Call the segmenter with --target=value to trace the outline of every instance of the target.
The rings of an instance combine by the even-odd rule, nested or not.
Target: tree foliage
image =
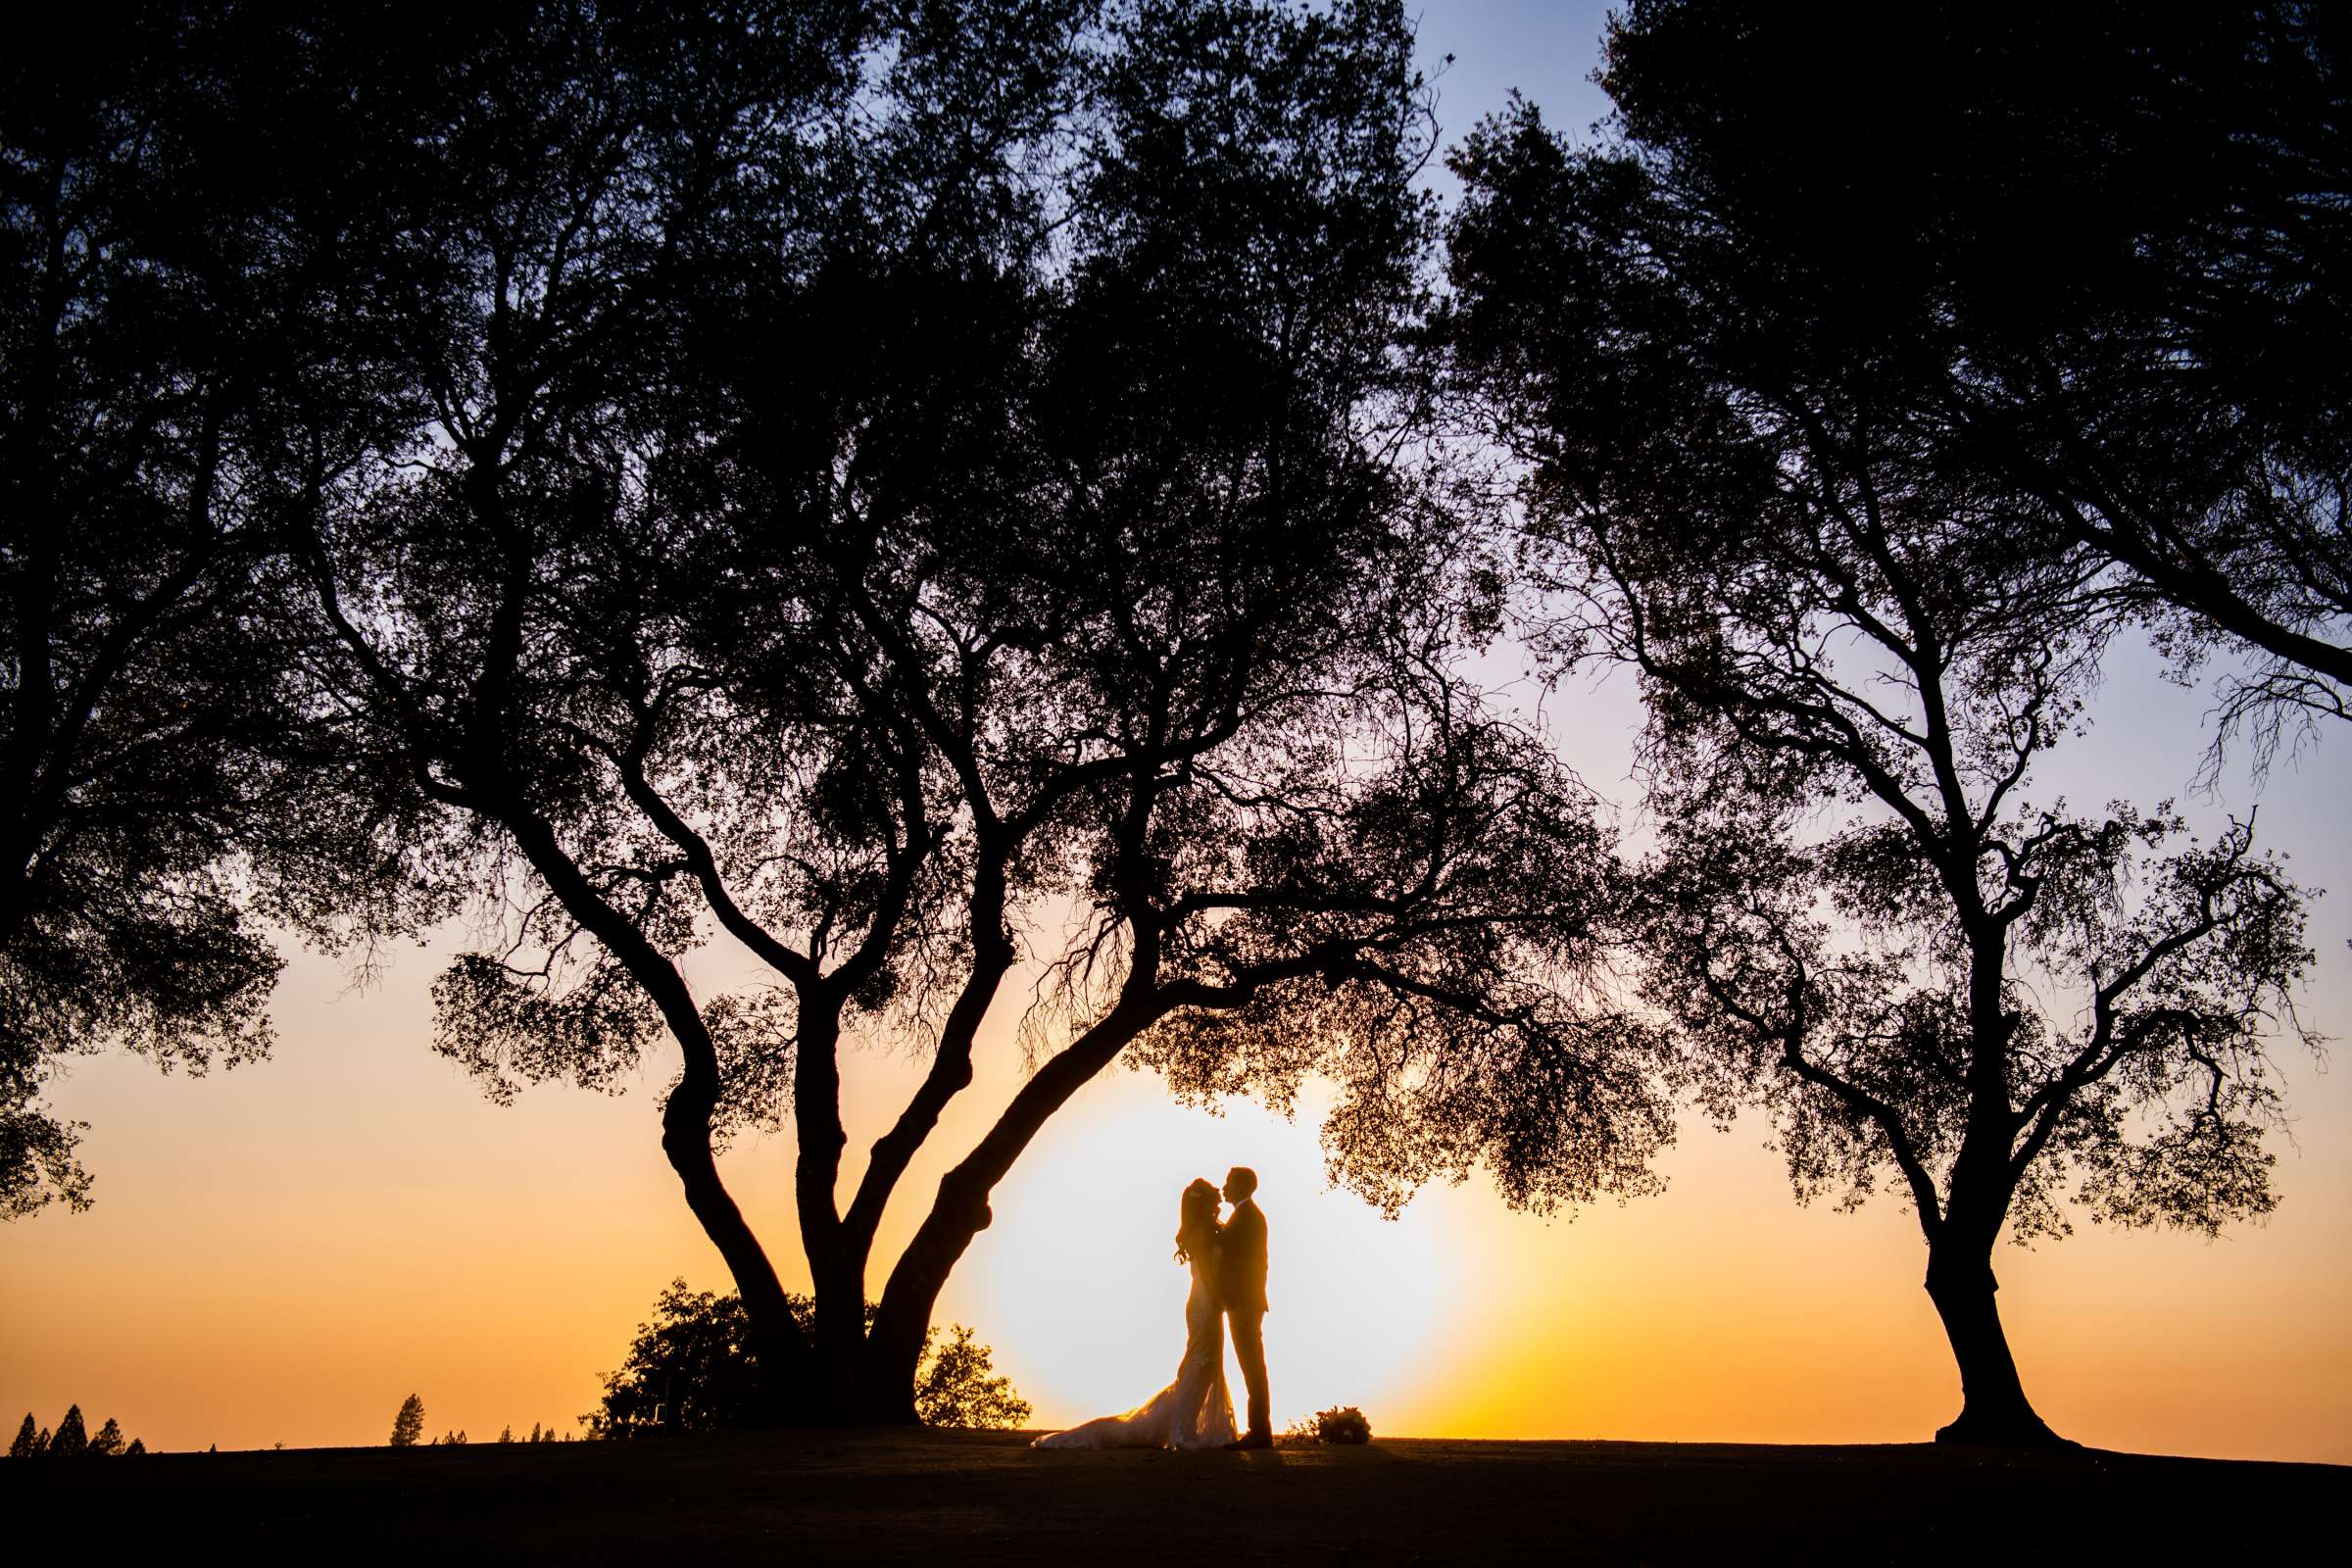
[[[278,968],[267,924],[346,937],[404,923],[413,885],[374,874],[377,799],[338,742],[335,715],[303,701],[301,625],[285,552],[288,508],[369,439],[347,385],[370,355],[350,304],[351,257],[369,252],[362,108],[320,65],[320,44],[267,7],[77,13],[64,48],[12,52],[0,88],[0,1215],[17,1218],[58,1199],[82,1207],[90,1180],[73,1156],[77,1130],[40,1109],[40,1089],[62,1055],[125,1045],[170,1069],[251,1059],[270,1042],[264,1003]]]
[[[1025,1425],[1033,1407],[1016,1394],[1006,1376],[994,1374],[991,1348],[976,1343],[972,1329],[958,1323],[948,1326],[945,1340],[926,1344],[926,1359],[917,1374],[914,1393],[915,1413],[923,1424],[935,1427],[1011,1429]]]
[[[59,1424],[54,1436],[43,1446],[47,1454],[54,1457],[74,1457],[87,1454],[90,1446],[83,1417],[77,1404],[72,1404]]]
[[[1832,11],[1771,15],[1712,0],[1651,0],[1632,6],[1611,35],[1606,75],[1626,136],[1647,150],[1651,190],[1684,215],[1681,258],[1701,247],[1709,311],[1748,326],[1749,371],[1859,387],[2040,532],[2096,553],[2118,602],[2146,613],[2188,663],[2219,646],[2243,657],[2242,672],[2224,676],[2222,736],[2249,723],[2261,760],[2313,713],[2343,717],[2352,681],[2352,547],[2345,528],[2352,461],[2344,419],[2352,343],[2344,258],[2352,253],[2343,16],[2329,5],[2236,3],[2161,10],[2110,2],[2032,14],[1946,3],[1908,6],[1863,29]]]
[[[39,1456],[45,1447],[46,1433],[37,1432],[32,1414],[28,1411],[11,1445],[9,1454],[10,1458],[25,1458]]]

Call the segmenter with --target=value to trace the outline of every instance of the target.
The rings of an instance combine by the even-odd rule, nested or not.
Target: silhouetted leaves
[[[1007,1376],[994,1375],[991,1348],[976,1342],[972,1329],[958,1323],[947,1326],[945,1341],[929,1344],[926,1361],[917,1374],[914,1390],[915,1411],[923,1424],[939,1427],[990,1429],[1019,1429],[1028,1419],[1033,1409],[1013,1389]]]
[[[264,1000],[279,966],[260,922],[286,921],[319,937],[356,936],[411,923],[417,885],[380,878],[379,794],[349,768],[335,713],[308,704],[297,673],[304,635],[285,556],[287,514],[376,434],[376,409],[351,394],[374,348],[353,305],[355,257],[368,254],[368,209],[357,205],[359,121],[326,37],[257,6],[61,18],[74,45],[12,53],[0,90],[0,760],[9,850],[0,882],[0,1215],[22,1216],[55,1198],[82,1207],[89,1182],[73,1157],[75,1129],[40,1111],[36,1099],[58,1056],[120,1044],[191,1071],[251,1058],[269,1046]],[[392,282],[370,258],[368,283]]]
[[[2232,3],[2160,10],[2110,2],[2030,14],[1944,2],[1908,6],[1862,28],[1827,10],[1768,16],[1733,4],[1637,3],[1611,34],[1606,75],[1635,158],[1608,156],[1594,172],[1643,186],[1656,258],[1702,314],[1711,358],[1752,384],[1805,386],[1828,398],[1868,396],[1880,422],[1934,446],[1946,472],[1968,471],[2036,532],[2097,552],[2120,604],[2147,612],[2186,663],[2218,646],[2250,657],[2249,672],[2224,676],[2223,734],[2250,722],[2261,760],[2309,714],[2343,716],[2352,679],[2352,558],[2343,518],[2352,461],[2344,420],[2352,341],[2343,258],[2352,254],[2342,17],[2328,5]]]

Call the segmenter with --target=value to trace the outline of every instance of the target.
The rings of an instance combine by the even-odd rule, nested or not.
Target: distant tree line
[[[397,1412],[389,1440],[390,1446],[417,1446],[423,1437],[424,1407],[419,1395],[412,1394],[405,1398]],[[501,1443],[526,1442],[533,1444],[572,1440],[568,1432],[560,1436],[552,1425],[544,1429],[535,1422],[526,1440],[515,1439],[511,1425],[503,1429],[497,1441]],[[466,1430],[452,1428],[441,1437],[432,1440],[428,1446],[461,1446],[467,1442]]]
[[[738,1289],[648,1328],[725,1313],[731,1351],[705,1370],[753,1420],[919,1420],[929,1375],[986,1389],[984,1350],[934,1339],[933,1308],[1003,1179],[1053,1114],[1122,1056],[1196,1099],[1338,1087],[1324,1135],[1333,1176],[1384,1205],[1479,1169],[1531,1208],[1647,1193],[1681,1108],[1767,1116],[1798,1196],[1907,1202],[1965,1390],[1953,1437],[2043,1439],[1994,1310],[1993,1245],[2094,1220],[2213,1229],[2271,1208],[2276,1039],[2299,1040],[2305,895],[2242,821],[2200,843],[2165,802],[2076,808],[2038,791],[2036,761],[2079,739],[2110,652],[2151,634],[2183,679],[2225,658],[2212,746],[2267,758],[2347,713],[2346,143],[2334,7],[2085,5],[2051,18],[1931,2],[1875,25],[1701,0],[1633,0],[1606,39],[1613,121],[1578,142],[1521,104],[1452,149],[1466,199],[1444,216],[1419,183],[1439,141],[1398,0],[743,0],[685,16],[548,0],[449,14],[379,5],[71,13],[84,37],[0,66],[0,470],[6,878],[0,897],[0,1205],[86,1202],[89,1179],[41,1090],[68,1056],[120,1044],[193,1071],[266,1051],[272,929],[360,952],[470,907],[496,932],[438,978],[436,1046],[500,1101],[546,1080],[609,1089],[662,1051],[661,1148]],[[1555,679],[1614,662],[1642,683],[1642,857],[1527,719],[1477,686],[1475,660],[1507,636]],[[871,1256],[884,1209],[973,1070],[982,1020],[1015,987],[1031,1070],[941,1180],[898,1259]],[[795,1297],[718,1169],[730,1139],[788,1128],[808,1299]],[[921,1041],[927,1070],[843,1193],[842,1054],[878,1037]],[[686,956],[712,943],[751,956],[765,983],[728,995],[689,981]]]
[[[118,1422],[110,1415],[95,1435],[88,1434],[78,1404],[72,1404],[54,1431],[37,1428],[32,1414],[27,1412],[8,1451],[11,1458],[142,1455],[147,1451],[141,1439],[125,1441]]]

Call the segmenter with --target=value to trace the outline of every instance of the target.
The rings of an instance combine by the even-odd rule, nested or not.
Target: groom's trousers
[[[1262,1313],[1229,1312],[1229,1322],[1232,1344],[1245,1380],[1248,1405],[1248,1433],[1270,1436],[1270,1401],[1262,1335]]]

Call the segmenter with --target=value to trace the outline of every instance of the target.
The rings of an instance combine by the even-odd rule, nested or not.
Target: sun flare
[[[1044,1427],[1057,1427],[1137,1405],[1170,1379],[1183,1352],[1186,1275],[1172,1254],[1179,1192],[1196,1175],[1218,1181],[1232,1164],[1249,1164],[1260,1177],[1258,1203],[1268,1216],[1270,1264],[1265,1337],[1275,1424],[1334,1403],[1360,1404],[1375,1417],[1410,1406],[1440,1358],[1467,1260],[1425,1204],[1391,1222],[1352,1194],[1331,1190],[1324,1179],[1311,1107],[1291,1122],[1250,1102],[1233,1102],[1216,1115],[1159,1101],[1157,1082],[1138,1075],[1108,1085],[1095,1113],[1052,1126],[997,1193],[994,1223],[970,1255],[971,1300]],[[1228,1375],[1238,1404],[1243,1385],[1228,1350]]]

